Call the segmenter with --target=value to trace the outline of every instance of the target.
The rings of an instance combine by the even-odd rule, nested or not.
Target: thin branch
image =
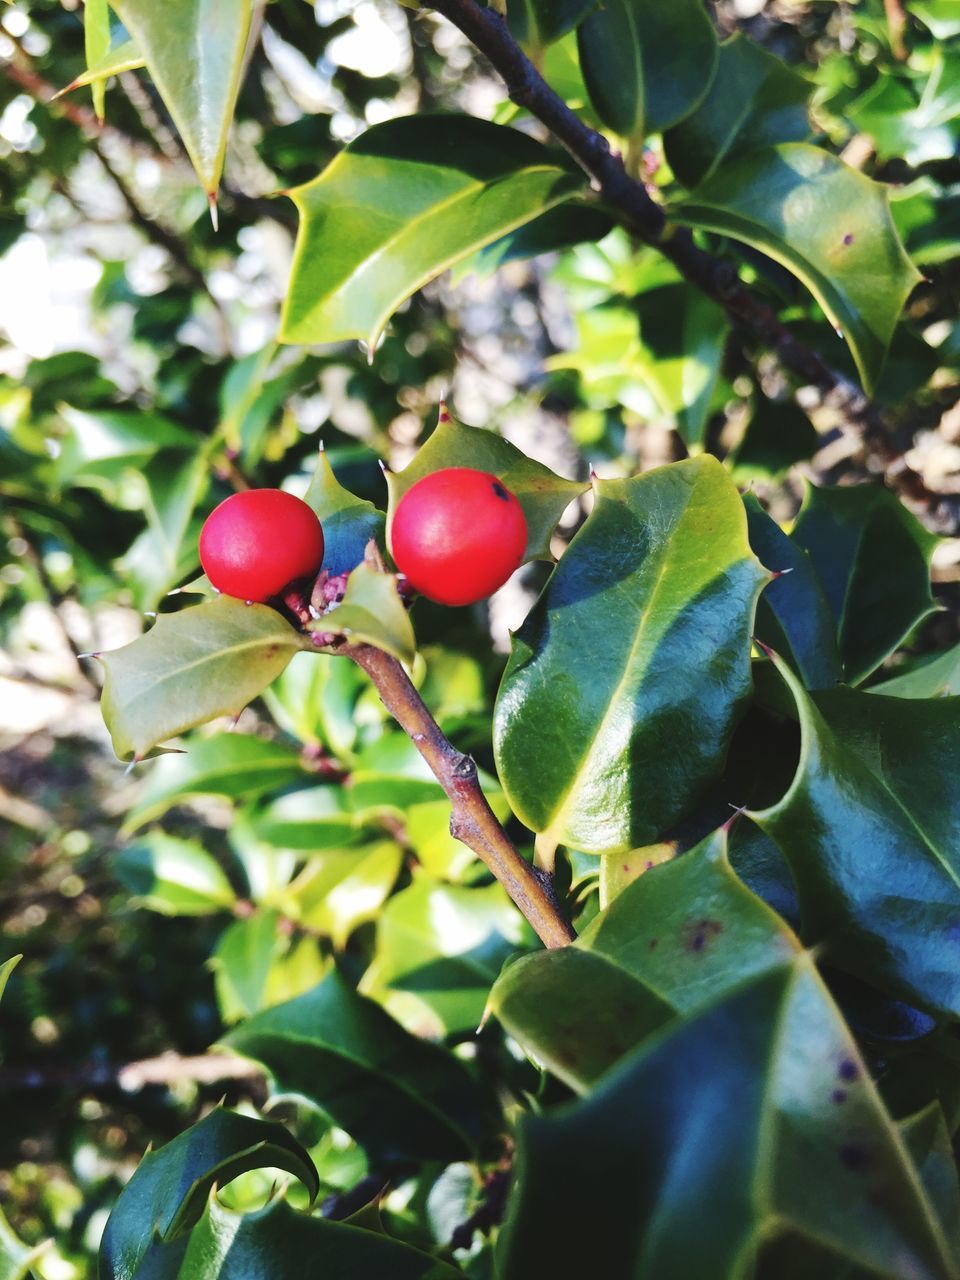
[[[561,913],[549,877],[536,871],[517,851],[491,809],[479,785],[476,765],[471,757],[458,751],[445,737],[398,660],[371,645],[355,645],[339,650],[358,664],[372,680],[384,704],[412,740],[452,803],[450,833],[473,850],[486,864],[548,948],[564,947],[577,936]]]
[[[683,277],[725,308],[732,321],[746,329],[775,353],[782,364],[806,383],[817,388],[824,400],[862,433],[886,464],[889,483],[914,502],[943,517],[941,495],[929,493],[921,477],[909,468],[891,439],[880,410],[860,389],[832,368],[816,352],[798,339],[779,319],[773,307],[746,288],[733,265],[698,248],[690,231],[672,225],[642,183],[629,176],[620,156],[613,152],[604,136],[584,123],[548,84],[514,39],[504,17],[492,8],[483,7],[474,0],[429,0],[430,6],[465,34],[504,79],[510,98],[542,122],[588,174],[606,203],[619,212],[626,225],[644,242],[655,247],[677,267]]]
[[[264,1077],[264,1068],[248,1059],[226,1053],[184,1056],[171,1052],[153,1058],[141,1060],[120,1066],[108,1065],[58,1067],[46,1065],[39,1067],[0,1067],[0,1090],[29,1090],[47,1088],[71,1088],[90,1091],[118,1088],[127,1093],[137,1092],[150,1085],[169,1085],[187,1082],[211,1084],[232,1080],[245,1081],[261,1081]]]

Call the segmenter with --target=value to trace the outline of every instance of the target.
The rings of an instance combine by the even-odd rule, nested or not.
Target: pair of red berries
[[[439,603],[456,607],[476,602],[496,591],[522,562],[527,540],[527,525],[520,503],[493,474],[466,468],[447,468],[427,475],[413,485],[399,502],[392,525],[391,551],[398,568],[418,592]],[[316,576],[324,556],[324,538],[319,518],[305,502],[283,490],[261,489],[237,493],[220,504],[207,519],[201,531],[199,547],[202,566],[213,586],[227,595],[263,603],[281,594],[289,585]]]

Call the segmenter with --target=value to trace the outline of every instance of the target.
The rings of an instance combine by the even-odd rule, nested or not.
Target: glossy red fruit
[[[415,483],[401,499],[392,522],[391,551],[398,568],[416,589],[432,601],[457,607],[475,602],[496,591],[522,563],[527,541],[527,523],[520,503],[493,474],[466,468],[450,468],[433,472]]]
[[[278,595],[292,582],[317,575],[323,559],[324,539],[319,519],[307,504],[292,494],[276,489],[253,489],[232,495],[217,506],[204,523],[199,540],[200,562],[211,583],[223,593],[247,601],[264,602]]]

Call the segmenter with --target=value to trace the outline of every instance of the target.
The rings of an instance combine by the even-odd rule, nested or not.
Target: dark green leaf
[[[532,258],[566,249],[584,242],[594,243],[604,238],[616,225],[613,217],[602,209],[582,201],[571,201],[549,210],[524,226],[495,241],[459,265],[454,276],[459,279],[471,273],[486,275],[508,262]]]
[[[301,215],[301,226],[282,321],[282,342],[329,343],[358,337],[373,350],[390,316],[405,299],[454,263],[582,190],[584,178],[553,152],[519,132],[466,116],[403,117],[374,127],[350,144],[314,181],[289,192]]]
[[[920,276],[905,254],[891,217],[885,189],[824,151],[801,143],[788,143],[735,157],[670,209],[678,222],[738,238],[786,266],[809,288],[833,324],[843,332],[868,393],[878,380],[893,332],[905,302]]]
[[[840,661],[837,648],[835,623],[822,586],[807,552],[795,544],[763,509],[755,496],[750,493],[744,497],[751,546],[766,567],[780,576],[766,588],[758,604],[756,620],[756,636],[788,659],[800,675],[806,687],[813,689],[832,687],[840,681]]]
[[[897,669],[891,677],[868,688],[870,693],[886,695],[902,698],[916,698],[923,699],[940,697],[946,695],[960,695],[960,645],[956,645],[944,653],[910,665],[909,669]]]
[[[309,645],[278,612],[262,604],[247,605],[226,595],[192,608],[158,618],[152,630],[126,646],[101,655],[106,671],[101,707],[119,759],[142,758],[156,746],[193,727],[222,715],[237,714],[279,675],[295,653]]]
[[[812,86],[779,59],[739,33],[719,46],[717,68],[707,93],[695,111],[664,135],[665,154],[677,178],[689,188],[710,176],[724,162],[743,152],[780,143],[805,141],[810,133],[805,104]]]
[[[249,1169],[274,1168],[286,1170],[300,1179],[313,1197],[319,1189],[317,1174],[309,1155],[281,1124],[255,1119],[218,1108],[159,1150],[145,1156],[114,1207],[103,1236],[100,1251],[100,1280],[132,1280],[143,1263],[145,1274],[163,1274],[162,1255],[167,1246],[189,1231],[201,1218],[214,1185],[224,1185]],[[150,1264],[160,1264],[156,1273]]]
[[[744,434],[728,459],[736,482],[741,486],[755,479],[769,480],[781,478],[794,464],[811,458],[820,446],[819,433],[799,406],[791,400],[773,402],[762,395],[752,409]]]
[[[709,18],[700,0],[607,0],[577,28],[581,66],[592,104],[605,125],[622,136],[637,139],[675,124],[694,111],[708,90],[717,61],[717,41]]]
[[[365,548],[371,538],[383,545],[385,516],[372,503],[357,497],[340,485],[335,476],[325,451],[321,449],[314,474],[304,499],[316,513],[322,523],[324,538],[324,556],[322,568],[333,576],[353,570],[363,560]]]
[[[588,488],[588,484],[565,479],[525,455],[513,445],[492,431],[465,426],[442,412],[439,426],[402,472],[388,474],[389,504],[387,535],[389,540],[392,518],[400,501],[409,488],[425,475],[447,467],[465,467],[485,471],[496,476],[520,502],[527,522],[528,538],[525,559],[552,559],[549,547],[551,537],[558,521],[569,503]]]
[[[377,918],[397,879],[403,862],[403,850],[395,842],[383,840],[356,850],[335,850],[312,858],[305,869],[289,887],[284,896],[284,903],[289,915],[310,929],[330,938],[337,950],[344,950],[351,934],[362,922]]]
[[[514,812],[549,845],[562,843],[594,854],[627,850],[655,841],[688,810],[721,768],[733,729],[749,689],[749,647],[756,597],[769,577],[749,550],[743,505],[728,475],[714,458],[705,456],[622,481],[599,481],[594,511],[565,554],[537,604],[515,638],[495,712],[495,748],[499,773]]]
[[[791,538],[806,552],[820,581],[835,620],[844,677],[848,684],[859,684],[888,657],[918,623],[935,609],[930,587],[929,563],[938,538],[925,529],[891,492],[873,484],[836,488],[809,488]]]
[[[912,1276],[943,1280],[955,1274],[951,1253],[900,1139],[881,1105],[856,1048],[808,956],[768,974],[655,1038],[604,1080],[588,1098],[525,1121],[520,1132],[518,1190],[501,1245],[498,1273],[505,1280],[526,1280],[534,1274],[569,1280],[594,1273],[597,1237],[583,1229],[584,1222],[603,1222],[603,1274],[640,1280],[673,1280],[750,1274],[759,1240],[789,1233],[818,1243],[831,1257],[889,1280]]]
[[[410,1036],[376,1004],[358,995],[335,970],[317,987],[297,999],[254,1016],[226,1037],[225,1045],[264,1064],[274,1078],[277,1093],[299,1095],[323,1111],[367,1149],[372,1158],[401,1155],[429,1159],[453,1159],[467,1157],[474,1148],[484,1099],[460,1062],[441,1049]]]
[[[825,961],[920,1007],[956,1015],[960,1010],[960,866],[955,836],[960,823],[960,704],[957,699],[909,700],[838,689],[809,697],[779,658],[776,665],[794,699],[802,735],[801,759],[794,781],[781,802],[750,816],[775,840],[791,865],[799,895],[804,941],[819,944]]]
[[[597,6],[599,0],[507,0],[507,14],[510,28],[516,39],[536,56],[547,46],[575,28],[591,10]]]

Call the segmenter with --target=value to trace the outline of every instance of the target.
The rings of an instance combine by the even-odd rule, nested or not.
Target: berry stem
[[[340,651],[359,665],[371,679],[385,705],[416,746],[452,803],[450,833],[475,852],[503,886],[548,949],[563,947],[575,939],[575,933],[560,911],[550,878],[529,865],[517,851],[491,809],[478,781],[476,764],[471,757],[458,751],[446,738],[397,659],[372,645],[353,645]]]

